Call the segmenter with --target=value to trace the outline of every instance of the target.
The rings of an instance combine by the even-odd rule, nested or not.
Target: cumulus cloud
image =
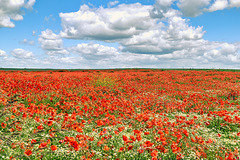
[[[32,40],[25,39],[20,42],[21,44],[30,45],[34,45],[36,43]]]
[[[141,5],[140,3],[130,4],[123,4],[117,5],[117,1],[111,4],[106,8],[101,7],[97,8],[91,8],[86,5],[81,6],[78,12],[64,13],[59,13],[62,23],[62,30],[59,34],[48,29],[40,33],[38,41],[47,55],[38,59],[34,59],[32,52],[27,51],[20,49],[15,49],[10,53],[15,57],[7,56],[0,59],[0,62],[6,66],[13,63],[13,59],[18,58],[19,66],[24,66],[29,65],[36,66],[36,62],[40,67],[49,68],[59,68],[60,63],[62,68],[126,68],[137,67],[168,68],[172,67],[221,68],[240,68],[240,43],[211,42],[203,39],[205,32],[202,27],[195,27],[191,26],[188,19],[181,16],[185,15],[190,17],[199,15],[204,12],[210,12],[225,8],[240,7],[240,0],[230,0],[226,5],[223,0],[201,0],[197,1],[187,0],[157,0],[154,5]],[[91,42],[78,44],[74,46],[66,47],[63,44],[63,38],[86,40],[95,40],[119,43],[119,48],[112,47],[110,43],[108,46]],[[24,55],[31,58],[27,59],[25,64],[23,62]],[[28,43],[31,41],[27,39],[23,42]],[[34,30],[33,35],[36,35]]]
[[[6,67],[15,66],[20,67],[33,66],[47,68],[59,68],[59,64],[61,64],[60,68],[125,68],[137,67],[168,68],[172,67],[221,68],[240,68],[240,43],[212,42],[203,39],[205,32],[201,26],[197,27],[191,26],[188,19],[181,16],[194,17],[206,12],[212,12],[228,8],[236,7],[240,7],[240,0],[156,0],[155,5],[143,5],[139,3],[131,4],[122,4],[118,5],[118,1],[109,2],[108,8],[98,7],[100,8],[92,8],[85,5],[81,6],[78,12],[64,13],[59,14],[62,24],[62,32],[56,33],[49,29],[42,31],[38,38],[41,48],[45,51],[46,55],[38,59],[29,51],[21,49],[14,49],[9,57],[4,50],[0,50],[0,64]],[[0,27],[14,27],[12,20],[23,20],[21,8],[31,9],[36,0],[15,0],[8,1],[4,0],[0,1]],[[96,40],[108,42],[114,42],[119,44],[119,48],[112,47],[110,43],[108,46],[91,42],[74,45],[76,46],[65,47],[63,43],[63,38],[86,40]],[[22,43],[27,44],[33,44],[32,40],[24,39]],[[44,19],[47,21],[52,17],[50,16]],[[15,7],[8,7],[15,3]],[[33,31],[33,35],[36,36],[36,31]],[[10,2],[6,7],[7,2]]]
[[[8,57],[3,57],[5,58],[1,60],[1,57],[0,60],[0,67],[9,68],[14,68],[12,67],[17,68],[45,68],[47,67],[43,65],[43,61],[38,59],[34,58],[23,59],[10,56],[6,56]]]
[[[68,51],[76,54],[87,62],[84,64],[95,64],[92,66],[105,67],[117,67],[121,66],[128,67],[136,67],[140,66],[151,67],[176,67],[205,67],[213,65],[215,67],[223,66],[227,68],[233,64],[237,65],[240,61],[239,52],[239,44],[212,42],[203,39],[205,32],[201,26],[195,27],[191,26],[188,19],[182,18],[182,14],[190,17],[199,15],[204,12],[208,12],[225,8],[229,8],[231,4],[236,7],[238,2],[233,0],[225,4],[223,0],[218,0],[214,1],[208,0],[201,0],[197,1],[187,0],[157,0],[153,6],[140,5],[140,3],[132,4],[122,4],[112,8],[96,8],[92,9],[85,5],[82,6],[78,12],[66,13],[60,13],[63,29],[60,34],[61,37],[73,39],[90,39],[111,42],[113,41],[119,43],[121,49],[90,43],[84,43],[68,48]],[[173,4],[177,4],[179,9],[173,9]],[[220,4],[218,1],[222,1]]]
[[[111,7],[119,3],[119,1],[112,1],[108,3],[108,7]]]
[[[3,27],[7,27],[11,28],[15,27],[14,22],[13,24],[12,20],[18,21],[23,20],[23,11],[21,10],[22,8],[31,9],[35,2],[35,0],[1,0],[0,3],[0,28]]]
[[[56,20],[53,15],[48,15],[50,16],[45,16],[44,21],[47,22],[51,20],[54,21]]]
[[[230,63],[228,64],[239,63],[240,61],[240,55],[238,53],[240,50],[240,46],[239,48],[238,44],[232,44],[224,42],[220,43],[214,42],[209,42],[210,46],[211,44],[213,48],[210,50],[206,50],[203,55],[203,57],[207,59],[207,60],[211,62],[214,61],[218,61],[224,63]]]
[[[205,33],[202,29],[202,27],[193,27],[188,24],[188,20],[181,18],[177,10],[171,9],[171,5],[175,0],[160,0],[156,2],[155,7],[142,5],[138,3],[129,5],[125,4],[121,4],[114,8],[105,8],[91,9],[87,6],[83,5],[78,12],[66,13],[59,13],[62,20],[63,31],[59,34],[63,37],[75,39],[88,39],[101,40],[109,42],[113,41],[122,44],[124,52],[128,51],[129,52],[145,54],[147,53],[152,54],[166,54],[182,48],[190,44],[194,46],[192,41],[201,39]],[[157,20],[162,18],[153,13],[155,8],[156,9],[160,10],[165,18],[164,22]]]
[[[235,7],[240,7],[240,0],[230,0],[229,3],[229,7],[232,7],[230,8]]]
[[[0,49],[0,57],[4,57],[7,56],[5,51],[4,51]]]
[[[117,56],[119,53],[117,49],[113,47],[110,47],[98,44],[90,43],[81,43],[83,44],[79,44],[76,46],[71,47],[70,49],[73,53],[81,55],[83,57],[84,57],[89,60],[99,59],[112,58],[113,56]]]
[[[19,49],[13,49],[15,50],[11,51],[12,56],[16,57],[14,58],[24,59],[28,59],[33,57],[34,56],[32,52],[22,49],[18,48]]]
[[[46,53],[46,54],[50,55],[61,54],[69,54],[69,53],[63,46],[63,42],[62,38],[58,35],[52,32],[54,31],[48,29],[46,30],[41,32],[41,36],[40,34],[38,41],[40,42],[41,46],[41,47]]]
[[[219,10],[222,10],[228,7],[228,0],[216,0],[210,7],[208,10],[211,12]]]
[[[36,31],[34,29],[32,32],[32,36],[36,36]]]
[[[178,0],[177,5],[184,16],[190,17],[194,17],[200,15],[205,12],[212,12],[220,10],[232,8],[236,7],[240,7],[240,0]]]
[[[135,53],[148,54],[167,54],[177,50],[180,50],[186,47],[195,47],[197,43],[199,43],[201,40],[205,32],[202,29],[202,27],[198,27],[196,28],[188,25],[187,20],[177,16],[169,18],[168,17],[168,21],[167,25],[163,24],[159,24],[154,27],[156,28],[153,28],[138,35],[134,35],[133,37],[126,40],[121,41],[121,43],[125,48],[122,50]]]
[[[174,67],[178,68],[185,67],[210,68],[230,68],[234,65],[235,68],[240,68],[240,57],[238,53],[239,49],[237,44],[222,43],[216,42],[211,42],[204,40],[199,41],[199,43],[194,47],[187,47],[173,51],[168,54],[156,55],[158,54],[139,54],[128,52],[121,52],[112,56],[108,56],[108,58],[101,58],[91,59],[88,57],[80,55],[83,62],[92,68],[117,68],[121,67],[124,68],[138,67],[165,68]]]
[[[155,4],[154,3],[153,8],[150,12],[151,17],[153,18],[157,18],[161,19],[167,17],[174,16],[178,14],[181,14],[176,10],[172,9],[171,6],[176,0],[157,0]]]
[[[178,5],[178,6],[184,15],[190,17],[198,16],[199,15],[203,12],[204,8],[205,8],[210,4],[211,0],[179,0]]]
[[[79,12],[63,13],[59,14],[61,18],[63,30],[61,33],[61,36],[66,38],[81,39],[92,39],[108,41],[120,39],[127,38],[139,33],[143,30],[147,30],[155,24],[156,20],[150,18],[150,14],[149,12],[153,7],[149,5],[141,5],[139,2],[134,4],[121,4],[113,8],[105,8],[101,7],[97,9],[92,9],[85,5],[81,6]]]
[[[51,66],[54,67],[52,68],[59,67],[59,64],[61,64],[60,68],[65,66],[65,68],[74,68],[74,67],[69,67],[71,66],[75,66],[76,69],[77,68],[88,68],[87,64],[85,59],[79,56],[78,57],[74,56],[63,57],[55,56],[50,56],[46,58],[45,58],[43,62],[41,63],[44,64],[46,66]]]
[[[24,7],[28,9],[32,9],[32,6],[35,4],[36,0],[29,0],[25,3]]]

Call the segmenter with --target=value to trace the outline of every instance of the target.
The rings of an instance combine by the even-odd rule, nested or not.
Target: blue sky
[[[152,68],[240,68],[240,24],[239,18],[240,12],[240,0],[148,0],[144,1],[128,0],[110,1],[104,0],[100,1],[88,0],[50,0],[4,0],[0,2],[0,67],[21,68],[132,68],[130,67]]]

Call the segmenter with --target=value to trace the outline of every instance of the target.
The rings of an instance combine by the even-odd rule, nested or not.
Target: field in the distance
[[[27,72],[23,71],[0,71],[0,159],[77,159],[137,159],[141,160],[150,159],[239,159],[240,137],[240,72],[209,70],[187,70],[161,70],[134,69],[130,70],[95,70],[69,71],[60,70]]]

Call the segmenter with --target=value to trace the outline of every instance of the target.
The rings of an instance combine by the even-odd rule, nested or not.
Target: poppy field
[[[129,70],[93,70],[71,71],[35,71],[30,72],[22,71],[0,71],[0,159],[55,159],[59,160],[74,159],[86,160],[91,159],[107,160],[112,159],[140,160],[189,159],[240,159],[240,149],[240,72],[209,70],[205,71],[189,70],[166,70],[133,69]]]

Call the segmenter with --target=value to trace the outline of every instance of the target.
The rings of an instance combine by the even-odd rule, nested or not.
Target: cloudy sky
[[[134,67],[149,68],[235,68],[240,69],[240,8],[240,0],[146,0],[142,1],[128,0],[109,1],[105,0],[98,1],[94,0],[0,0],[0,67],[13,68],[114,68],[130,68]]]

